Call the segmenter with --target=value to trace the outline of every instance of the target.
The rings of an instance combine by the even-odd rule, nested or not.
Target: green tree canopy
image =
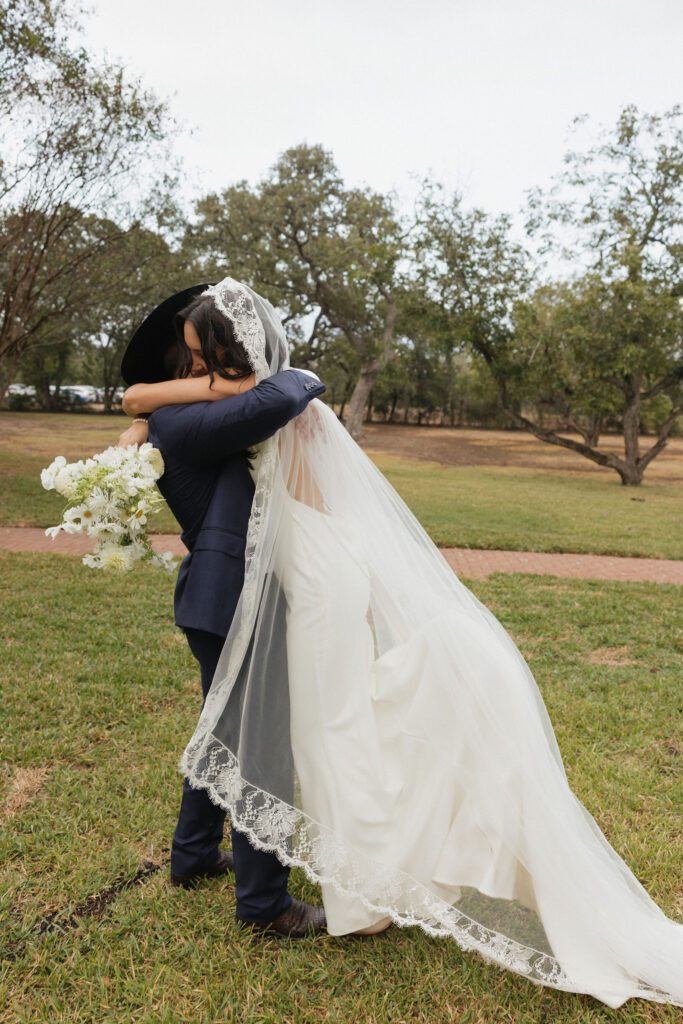
[[[532,192],[529,230],[541,237],[543,248],[559,247],[558,229],[564,241],[564,254],[576,268],[573,282],[543,286],[532,295],[529,256],[512,239],[508,220],[464,209],[460,201],[434,188],[425,190],[418,253],[421,274],[439,317],[474,351],[484,357],[498,388],[500,403],[511,421],[547,442],[569,448],[603,466],[616,470],[625,485],[639,485],[647,466],[665,446],[672,427],[683,410],[683,341],[681,331],[681,286],[683,170],[683,131],[678,107],[662,116],[640,115],[630,106],[623,112],[613,132],[603,134],[598,145],[568,154],[566,171],[547,195]],[[597,448],[602,423],[609,417],[618,419],[623,435],[623,458]],[[657,402],[657,439],[646,452],[640,450],[641,416]],[[527,411],[530,405],[553,414],[555,424],[547,424]],[[582,442],[563,434],[571,427],[583,434]]]
[[[299,145],[284,152],[264,180],[251,188],[245,181],[203,199],[197,206],[197,219],[191,231],[191,242],[208,276],[229,274],[249,282],[283,311],[285,324],[296,330],[311,360],[323,357],[327,340],[342,333],[357,356],[358,373],[349,405],[347,428],[356,439],[362,435],[362,416],[370,390],[381,368],[392,358],[401,281],[398,266],[405,253],[405,241],[391,199],[367,189],[347,189],[330,154],[320,146]]]
[[[0,272],[3,284],[0,300],[0,398],[4,393],[22,356],[33,345],[62,341],[65,320],[85,314],[85,306],[98,297],[79,286],[89,264],[134,225],[149,218],[165,204],[172,184],[164,139],[169,120],[164,106],[114,64],[98,63],[84,50],[69,43],[75,28],[71,5],[57,0],[4,0],[0,5],[0,118]]]

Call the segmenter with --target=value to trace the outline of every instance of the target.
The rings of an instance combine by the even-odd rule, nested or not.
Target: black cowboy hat
[[[211,286],[208,282],[192,286],[170,296],[152,310],[137,329],[128,344],[121,363],[121,376],[128,387],[136,382],[152,383],[168,379],[169,371],[164,358],[175,341],[174,318],[193,298]]]

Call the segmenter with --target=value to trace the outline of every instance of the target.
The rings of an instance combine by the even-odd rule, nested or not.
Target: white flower
[[[169,551],[162,554],[155,552],[149,560],[153,566],[165,569],[168,574],[174,572],[178,565],[178,561],[174,555]]]
[[[88,535],[98,537],[104,541],[116,538],[126,534],[126,527],[116,520],[101,520],[94,523],[88,530]]]
[[[54,480],[54,487],[59,493],[68,498],[74,497],[76,492],[76,474],[73,472],[75,467],[67,466],[63,466],[56,474]]]
[[[99,550],[98,555],[101,568],[105,570],[121,572],[121,573],[131,571],[135,559],[130,549],[131,545],[119,545],[113,542],[105,542]]]
[[[165,469],[164,462],[161,452],[148,443],[142,446],[144,448],[149,444],[149,450],[146,454],[147,461],[152,470],[155,475],[154,478],[157,479],[163,475]]]
[[[131,446],[126,449],[111,446],[102,452],[95,455],[94,459],[97,464],[106,468],[113,469],[117,469],[121,467]]]
[[[143,496],[138,502],[131,514],[127,519],[127,523],[132,530],[140,530],[147,522],[147,514],[153,510],[150,504]]]
[[[95,486],[86,499],[85,503],[88,509],[95,514],[100,513],[104,515],[111,515],[117,512],[116,504],[106,492],[101,487]]]
[[[67,509],[64,514],[64,528],[67,529],[70,524],[71,528],[68,532],[80,532],[87,528],[89,524],[94,523],[95,519],[92,510],[84,503]]]
[[[48,490],[55,489],[55,478],[60,469],[66,465],[66,459],[62,456],[58,456],[48,467],[41,472],[41,482],[44,488]]]

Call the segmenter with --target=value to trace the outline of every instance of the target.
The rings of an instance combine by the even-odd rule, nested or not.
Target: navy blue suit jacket
[[[283,425],[303,411],[310,400],[327,390],[321,382],[297,370],[285,370],[268,378],[241,395],[210,402],[165,406],[149,417],[149,441],[161,451],[166,469],[157,484],[182,529],[181,537],[189,552],[180,566],[174,597],[175,620],[178,627],[200,629],[226,637],[243,586],[245,542],[254,489],[244,449],[273,435]]]

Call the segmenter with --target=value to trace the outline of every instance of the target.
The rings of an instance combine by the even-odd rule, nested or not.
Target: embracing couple
[[[180,568],[175,593],[175,619],[200,667],[203,696],[207,696],[243,586],[245,544],[254,491],[246,450],[273,434],[304,409],[310,400],[325,391],[325,386],[308,371],[283,370],[255,386],[254,373],[229,321],[206,293],[208,285],[198,285],[171,296],[148,316],[129,343],[122,365],[123,378],[130,386],[124,397],[124,410],[137,416],[132,426],[120,437],[119,444],[151,442],[163,454],[165,471],[158,486],[182,528],[182,539],[189,552]],[[226,809],[213,803],[205,789],[193,788],[185,777],[180,811],[171,849],[171,883],[190,887],[198,879],[235,871],[238,922],[296,937],[325,930],[325,911],[294,899],[286,892],[289,870],[274,853],[254,849],[245,835],[232,828],[232,851],[221,850]]]
[[[309,934],[376,934],[393,923],[453,937],[461,947],[545,986],[593,995],[614,1008],[633,996],[683,1006],[683,925],[665,918],[570,790],[550,721],[530,669],[505,629],[457,578],[406,505],[325,404],[315,399],[326,389],[315,375],[289,367],[289,349],[282,325],[272,305],[248,287],[228,277],[216,285],[198,285],[167,299],[148,316],[131,341],[123,361],[124,409],[136,418],[119,443],[153,442],[165,459],[159,487],[180,525],[189,554],[179,569],[174,614],[200,667],[204,698],[199,723],[182,757],[183,797],[172,846],[171,881],[180,886],[235,869],[236,916],[240,925],[296,938]],[[290,867],[299,866],[320,886],[324,910],[293,899],[286,891]],[[232,828],[232,853],[219,850],[226,811]]]

